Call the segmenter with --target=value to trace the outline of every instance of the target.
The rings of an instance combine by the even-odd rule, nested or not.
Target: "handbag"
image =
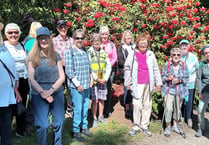
[[[26,112],[26,109],[22,102],[17,102],[17,115],[20,115]]]

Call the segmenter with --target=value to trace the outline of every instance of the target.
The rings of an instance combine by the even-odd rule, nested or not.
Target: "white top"
[[[19,79],[20,78],[27,78],[27,70],[26,57],[26,53],[24,49],[20,43],[16,44],[18,45],[12,45],[8,43],[10,42],[6,41],[4,43],[7,48],[12,56],[15,62],[15,64]]]

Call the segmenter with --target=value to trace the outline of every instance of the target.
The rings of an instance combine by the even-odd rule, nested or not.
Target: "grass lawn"
[[[92,138],[85,137],[85,142],[83,143],[76,142],[72,139],[71,134],[71,121],[73,121],[69,118],[67,118],[64,125],[63,132],[63,145],[126,145],[131,143],[132,142],[136,143],[140,141],[140,139],[144,138],[144,135],[140,133],[141,134],[138,134],[134,137],[129,137],[127,134],[129,130],[129,128],[127,125],[121,124],[113,119],[110,119],[107,124],[99,124],[99,127],[95,128],[90,128],[90,130],[94,135],[94,137]],[[28,130],[31,136],[23,138],[19,138],[15,136],[15,133],[13,133],[13,144],[16,145],[37,145],[36,138],[36,131],[34,127],[29,127]],[[151,125],[150,126],[150,130],[154,133],[159,131],[160,129],[160,122],[158,121],[152,121]],[[52,131],[52,127],[50,127],[49,130],[48,141],[48,145],[52,145],[52,138],[53,134]]]

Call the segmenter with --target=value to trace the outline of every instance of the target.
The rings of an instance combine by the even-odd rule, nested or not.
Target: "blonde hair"
[[[41,48],[39,43],[37,39],[36,39],[34,43],[34,45],[31,51],[29,52],[27,60],[32,62],[32,66],[35,68],[40,64],[41,54],[40,55],[41,51]],[[49,65],[55,65],[56,63],[56,55],[53,44],[52,38],[49,37],[49,38],[48,42],[49,40],[48,54],[47,52],[48,56],[49,62],[48,61]]]
[[[41,27],[42,27],[41,23],[39,22],[32,22],[30,27],[29,34],[27,34],[33,38],[36,38],[36,30]]]
[[[135,45],[136,43],[136,47],[139,47],[138,46],[138,44],[140,41],[147,40],[148,46],[149,48],[149,43],[148,34],[144,33],[141,34],[137,37]],[[137,49],[138,49],[138,48],[137,48]]]
[[[126,32],[125,30],[122,36],[121,43],[124,44],[125,44],[125,36],[129,33],[130,34],[132,38],[131,37],[131,41],[132,45],[134,42],[134,38],[132,32],[130,30],[126,30]]]
[[[110,34],[109,31],[109,30],[108,26],[103,26],[101,27],[100,28],[99,34],[100,33],[101,34],[102,33],[106,33]]]

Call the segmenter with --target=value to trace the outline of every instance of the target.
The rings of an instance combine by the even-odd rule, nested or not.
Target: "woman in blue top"
[[[11,106],[12,104],[16,104],[16,99],[19,103],[20,100],[21,102],[21,98],[17,88],[18,75],[17,74],[15,64],[13,59],[8,50],[5,46],[1,46],[3,42],[2,40],[1,33],[0,34],[0,79],[1,77],[0,86],[0,93],[1,91],[0,100],[0,131],[1,145],[12,145],[12,131],[11,126],[12,122],[11,117],[12,119],[12,111]],[[3,27],[3,25],[4,24],[0,23],[0,32]],[[16,98],[15,97],[16,94]]]
[[[34,117],[35,121],[34,123],[37,128],[38,145],[47,145],[47,131],[50,124],[49,119],[49,111],[52,115],[53,126],[54,130],[54,145],[62,145],[62,127],[64,119],[64,96],[62,84],[65,79],[62,63],[61,57],[56,53],[53,47],[52,41],[49,30],[45,27],[42,27],[36,30],[36,40],[33,48],[28,56],[29,63],[28,67],[29,81],[32,87],[32,102],[34,109]]]

